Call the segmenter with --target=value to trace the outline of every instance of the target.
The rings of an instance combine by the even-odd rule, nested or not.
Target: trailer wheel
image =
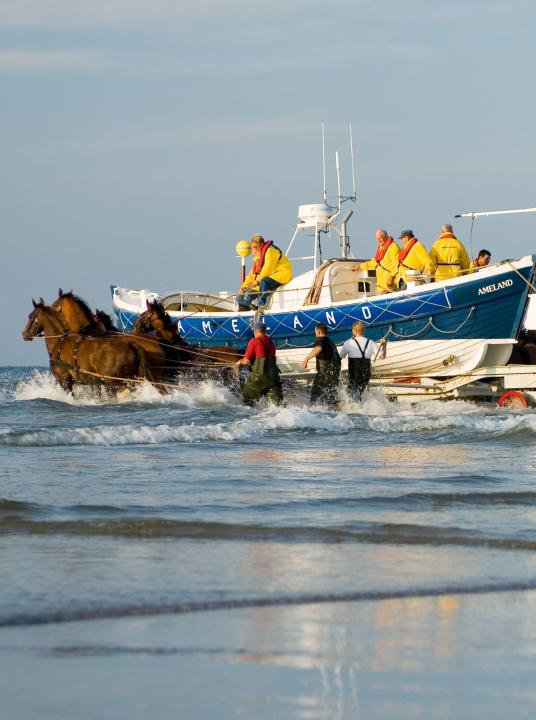
[[[515,390],[508,390],[499,397],[497,404],[500,407],[504,407],[512,409],[523,409],[527,408],[529,404],[526,396],[523,392]]]

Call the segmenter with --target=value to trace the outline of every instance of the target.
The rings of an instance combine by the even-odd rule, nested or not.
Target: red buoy
[[[512,409],[523,409],[528,407],[528,401],[526,396],[523,392],[516,390],[507,390],[498,398],[497,405],[500,407],[504,407]]]

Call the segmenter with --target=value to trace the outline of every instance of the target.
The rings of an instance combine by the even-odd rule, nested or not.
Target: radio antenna
[[[324,203],[327,204],[327,199],[326,176],[325,152],[325,124],[322,120],[322,155],[323,177],[323,191]]]
[[[336,170],[337,179],[338,199],[338,205],[340,211],[342,198],[341,194],[340,171],[340,167],[339,154],[337,150],[335,154]]]
[[[350,146],[351,157],[352,171],[353,193],[352,198],[355,202],[357,196],[356,193],[356,175],[354,158],[352,126],[350,122],[349,126]]]

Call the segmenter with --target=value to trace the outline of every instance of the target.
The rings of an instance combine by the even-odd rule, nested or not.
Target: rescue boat
[[[278,349],[278,363],[284,374],[303,374],[300,362],[314,341],[314,327],[319,322],[325,323],[334,342],[340,346],[351,334],[352,323],[360,319],[367,325],[367,336],[375,340],[386,339],[388,344],[387,358],[375,362],[375,375],[382,377],[454,377],[484,367],[507,365],[521,328],[536,329],[536,305],[529,291],[534,279],[536,256],[530,255],[517,259],[507,259],[461,277],[436,282],[416,273],[409,279],[406,289],[386,294],[377,294],[375,272],[353,269],[363,261],[351,256],[346,226],[352,211],[341,218],[343,200],[355,199],[355,195],[340,199],[336,208],[324,203],[300,206],[297,225],[286,252],[295,267],[298,262],[309,261],[312,266],[275,291],[263,313],[268,332]],[[253,312],[238,312],[235,293],[225,292],[187,291],[160,292],[147,289],[131,289],[112,285],[112,307],[118,328],[129,330],[150,301],[159,300],[177,325],[177,330],[190,343],[204,348],[219,344],[243,349],[252,335],[252,325],[258,316]],[[320,235],[338,240],[338,256],[323,260]],[[306,235],[313,243],[313,255],[295,256],[292,251],[299,245],[297,238]]]
[[[339,154],[335,153],[337,195],[330,205],[326,187],[325,136],[322,123],[323,203],[300,205],[296,228],[285,253],[293,263],[295,274],[290,282],[276,290],[263,310],[264,321],[277,348],[278,365],[285,374],[302,374],[301,361],[313,343],[315,324],[324,322],[334,343],[341,345],[351,334],[352,324],[359,319],[367,325],[367,336],[374,340],[387,339],[387,358],[375,360],[373,375],[380,378],[419,377],[447,378],[473,372],[479,368],[503,366],[508,362],[519,334],[523,329],[536,330],[536,295],[528,292],[533,286],[536,255],[502,261],[462,276],[437,282],[412,270],[405,289],[386,294],[377,293],[375,271],[354,270],[363,261],[352,257],[347,228],[353,209],[343,214],[344,203],[356,201],[355,167],[351,124],[349,130],[352,177],[352,193],[342,195]],[[203,347],[217,345],[244,348],[253,334],[252,327],[258,316],[252,312],[239,312],[235,293],[179,290],[162,292],[145,289],[131,289],[112,285],[112,305],[117,327],[128,331],[145,308],[148,300],[161,302],[177,325],[177,329],[189,343]],[[324,259],[323,248],[330,240],[338,245],[330,259]],[[532,209],[467,214],[473,221],[479,215],[536,211]],[[312,254],[299,255],[303,238],[312,243]],[[245,258],[240,249],[242,242],[237,245],[244,270]],[[297,266],[305,264],[305,270],[296,274]]]

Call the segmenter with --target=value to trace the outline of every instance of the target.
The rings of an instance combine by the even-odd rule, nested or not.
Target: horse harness
[[[71,334],[70,332],[66,332],[61,336],[55,349],[56,359],[50,359],[50,368],[55,368],[78,371],[77,358],[80,345],[84,339],[87,339],[87,336],[79,335],[75,339],[72,350],[71,363],[66,362],[60,359],[60,356],[64,340],[67,336]]]

